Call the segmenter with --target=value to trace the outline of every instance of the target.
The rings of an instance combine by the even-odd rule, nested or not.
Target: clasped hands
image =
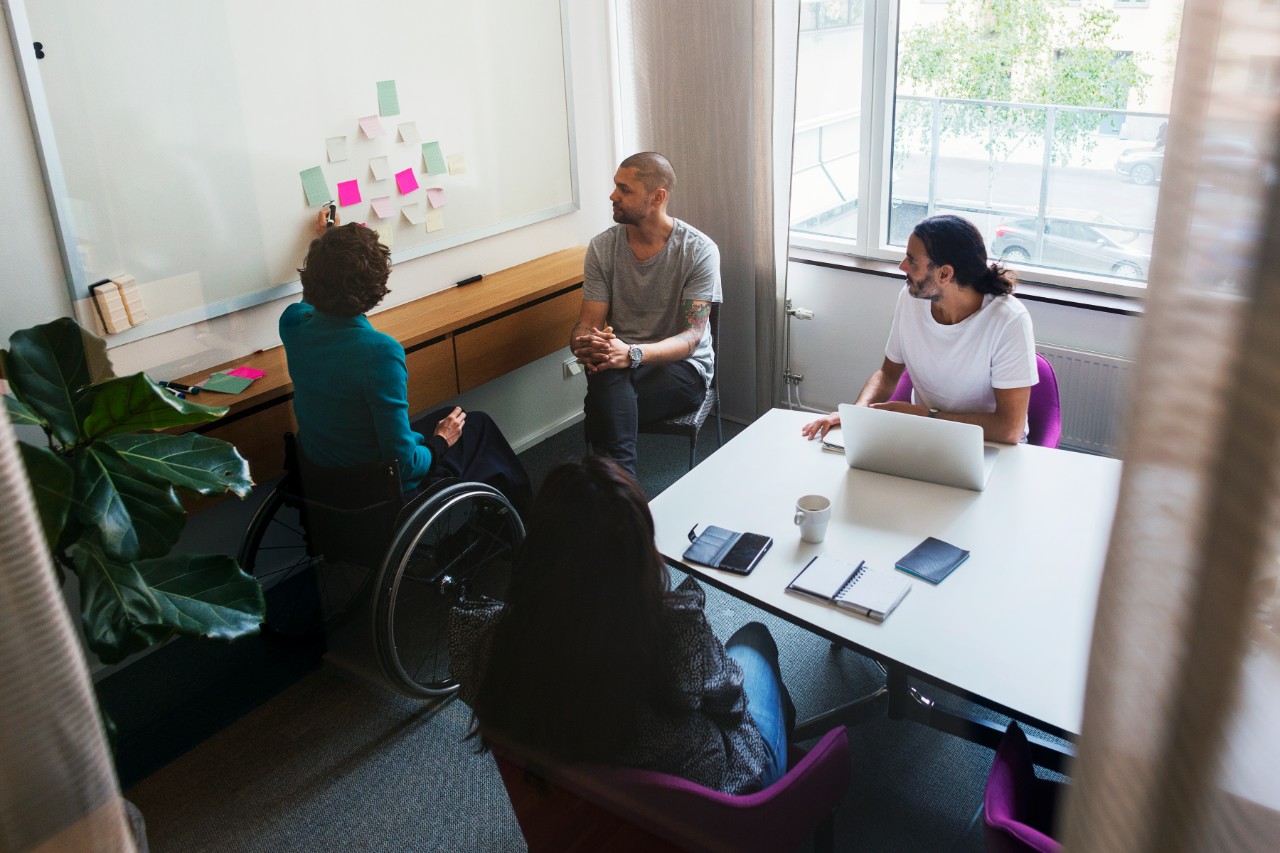
[[[609,369],[627,368],[630,364],[630,346],[615,336],[611,326],[607,326],[603,329],[592,328],[588,334],[574,337],[572,351],[578,362],[584,366],[588,374],[594,374]]]

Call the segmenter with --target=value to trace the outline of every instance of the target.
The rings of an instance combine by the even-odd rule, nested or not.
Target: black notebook
[[[897,568],[932,584],[938,584],[969,557],[970,552],[930,536],[896,563]]]
[[[745,575],[750,573],[773,544],[772,538],[760,534],[736,532],[712,525],[707,526],[702,533],[695,536],[697,525],[687,534],[692,543],[683,555],[683,559],[709,566]]]
[[[872,570],[864,561],[856,565],[827,555],[818,555],[812,559],[788,586],[787,590],[809,598],[857,612],[876,621],[884,621],[910,590],[910,584],[889,572]]]

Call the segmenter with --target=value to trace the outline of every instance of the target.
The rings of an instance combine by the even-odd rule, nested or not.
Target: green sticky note
[[[377,86],[379,109],[380,116],[392,116],[400,114],[396,84],[394,80],[378,81]]]
[[[321,166],[316,166],[299,172],[309,207],[316,207],[328,203],[332,197],[329,192]]]
[[[432,142],[423,143],[422,149],[425,166],[428,174],[440,174],[448,172],[445,160],[438,142],[434,141]]]
[[[199,386],[205,391],[209,391],[232,394],[237,394],[249,387],[253,380],[242,376],[232,376],[225,373],[215,373]]]

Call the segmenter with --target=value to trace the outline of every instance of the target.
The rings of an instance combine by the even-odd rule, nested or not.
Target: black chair
[[[446,695],[458,688],[449,671],[447,627],[449,609],[461,599],[504,598],[514,556],[525,532],[517,512],[499,491],[485,484],[448,479],[438,481],[408,504],[403,501],[398,462],[329,469],[308,463],[290,433],[286,435],[286,473],[256,510],[238,552],[242,568],[262,582],[268,606],[263,632],[281,638],[314,637],[363,606],[370,606],[375,655],[390,684],[404,694],[419,697]]]
[[[709,416],[714,412],[718,447],[723,445],[723,437],[718,390],[718,378],[720,373],[719,352],[717,358],[712,380],[700,404],[697,408],[673,417],[640,425],[638,431],[642,433],[685,436],[690,441],[689,458],[689,470],[695,465],[698,436]],[[719,303],[712,303],[709,320],[713,344],[719,343]]]

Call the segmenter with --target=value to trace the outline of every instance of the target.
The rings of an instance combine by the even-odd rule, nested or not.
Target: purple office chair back
[[[1061,406],[1056,376],[1050,363],[1044,356],[1037,353],[1038,383],[1032,387],[1028,407],[1028,443],[1049,448],[1057,448],[1061,437]],[[890,399],[892,401],[910,402],[913,386],[909,373],[905,369]]]
[[[797,849],[817,830],[815,849],[833,848],[833,812],[849,785],[851,775],[846,729],[839,727],[830,731],[808,752],[793,746],[789,755],[791,767],[782,779],[763,791],[737,796],[719,793],[678,777],[647,770],[598,766],[558,769],[552,782],[524,767],[520,757],[495,750],[493,755],[530,851],[676,851],[776,851]]]
[[[1065,785],[1036,777],[1026,736],[1015,722],[1011,722],[997,750],[984,793],[984,843],[987,853],[1058,853],[1063,846],[1051,836],[1056,804]]]

